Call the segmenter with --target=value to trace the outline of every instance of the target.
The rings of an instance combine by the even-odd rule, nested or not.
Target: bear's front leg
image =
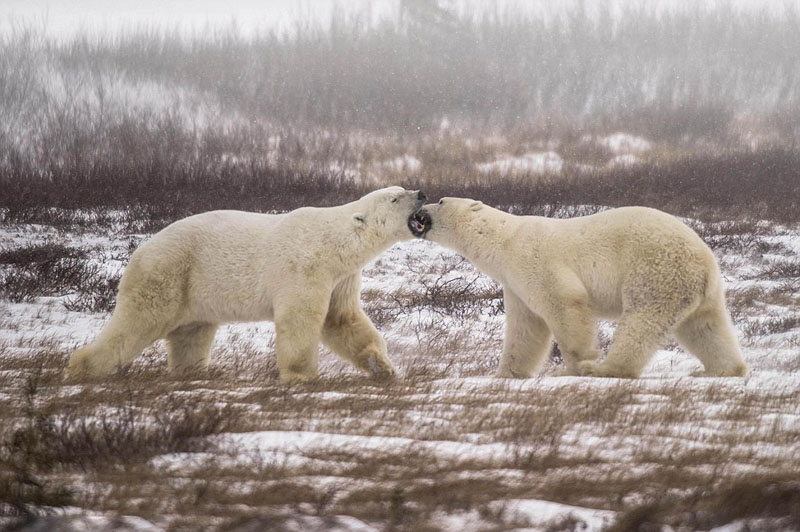
[[[328,298],[316,300],[307,297],[294,299],[281,304],[276,304],[275,320],[277,361],[281,382],[286,383],[303,382],[311,380],[318,376],[318,364],[319,346]]]
[[[597,336],[596,322],[590,309],[588,294],[579,280],[572,275],[563,274],[562,278],[554,279],[548,299],[550,304],[545,317],[552,330],[562,355],[566,368],[562,375],[581,375],[579,368],[583,362],[596,360],[602,353],[596,348]]]
[[[386,343],[369,319],[360,309],[343,314],[329,315],[323,330],[323,343],[341,357],[350,362],[359,369],[377,378],[393,378],[397,372],[388,357]]]
[[[322,334],[323,343],[335,353],[361,370],[377,378],[391,378],[397,373],[387,355],[386,343],[371,321],[360,307],[360,271],[337,283],[332,293]]]

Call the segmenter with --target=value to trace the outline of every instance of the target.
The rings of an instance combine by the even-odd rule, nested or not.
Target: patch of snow
[[[512,156],[496,160],[491,162],[481,163],[477,165],[478,170],[483,173],[488,173],[497,172],[503,174],[539,174],[560,173],[564,164],[563,158],[558,153],[551,151],[545,152],[530,152],[518,157]]]
[[[421,168],[422,164],[420,160],[415,157],[408,154],[403,155],[393,159],[381,162],[379,166],[385,170],[396,172],[402,172],[417,173]]]
[[[36,519],[20,528],[14,529],[20,532],[49,532],[53,531],[66,532],[104,532],[112,530],[119,532],[161,532],[165,530],[139,517],[131,516],[125,516],[111,517],[103,515],[79,515],[77,516],[49,516]]]
[[[232,532],[260,532],[268,530],[279,530],[285,532],[378,532],[378,529],[368,525],[355,517],[343,515],[327,516],[299,515],[274,515],[254,518],[232,528],[226,529]]]
[[[770,530],[776,532],[794,532],[797,530],[795,521],[790,518],[757,518],[755,519],[740,519],[732,522],[709,530],[709,532],[747,532],[753,530]]]
[[[651,150],[652,146],[651,142],[642,137],[635,136],[627,133],[619,132],[597,139],[598,144],[606,148],[616,155],[638,153],[642,153]]]
[[[4,301],[0,308],[0,322],[13,323],[12,327],[0,329],[0,339],[8,348],[21,356],[33,354],[40,348],[49,347],[72,349],[91,340],[109,318],[109,314],[101,313],[95,314],[67,311],[59,299],[43,297],[32,303],[12,303]]]
[[[613,522],[617,512],[568,505],[544,500],[530,499],[515,499],[510,500],[496,501],[491,504],[509,514],[519,516],[528,520],[531,525],[543,527],[557,520],[571,516],[585,525],[576,529],[588,532],[603,530]]]
[[[246,433],[229,433],[211,438],[222,448],[230,446],[270,453],[317,449],[333,450],[337,449],[348,450],[374,451],[395,450],[410,446],[433,453],[440,457],[455,458],[469,456],[479,457],[483,460],[489,461],[506,456],[509,451],[506,443],[488,444],[477,444],[455,441],[439,441],[419,440],[401,437],[366,436],[347,434],[337,434],[318,432],[288,431],[262,431]],[[171,454],[161,458],[168,461]]]

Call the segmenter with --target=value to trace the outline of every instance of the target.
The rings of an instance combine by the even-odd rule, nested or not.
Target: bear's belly
[[[190,298],[190,304],[188,309],[190,317],[193,321],[201,321],[215,323],[261,321],[272,321],[274,317],[272,302],[270,297],[248,291],[227,290],[220,290],[213,293],[197,294]]]
[[[196,261],[200,264],[193,269],[186,289],[187,309],[188,319],[213,323],[262,321],[273,320],[273,299],[276,288],[272,279],[264,277],[258,270],[250,271],[241,265],[241,260],[232,259],[227,263],[222,262],[216,263],[204,259]]]
[[[237,305],[221,303],[207,304],[198,307],[193,314],[194,321],[199,321],[215,323],[242,322],[267,321],[273,321],[274,315],[273,311],[271,307],[259,306],[251,304],[239,304]]]
[[[593,315],[600,318],[618,318],[622,312],[622,304],[621,297],[612,297],[607,294],[597,295],[592,295],[590,292],[590,309]]]

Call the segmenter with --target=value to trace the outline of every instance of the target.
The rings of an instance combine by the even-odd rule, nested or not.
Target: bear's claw
[[[396,376],[396,372],[393,366],[386,361],[377,359],[379,358],[374,356],[367,359],[367,369],[371,376],[378,379],[391,379]]]
[[[593,361],[589,360],[585,361],[582,361],[577,364],[576,370],[574,374],[581,376],[590,376],[599,377],[606,376],[602,369],[600,365]]]

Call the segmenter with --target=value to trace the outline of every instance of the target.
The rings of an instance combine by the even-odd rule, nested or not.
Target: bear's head
[[[398,186],[393,186],[374,191],[366,195],[355,203],[355,211],[352,218],[357,229],[367,229],[371,232],[378,234],[387,241],[395,241],[406,240],[412,237],[411,228],[407,222],[413,214],[421,208],[427,198],[423,192],[416,190],[410,191]]]
[[[452,239],[465,230],[469,231],[475,223],[476,215],[484,206],[482,202],[466,198],[445,197],[435,204],[429,204],[420,209],[409,218],[408,225],[414,235],[419,238],[425,238],[444,245],[450,245]]]

